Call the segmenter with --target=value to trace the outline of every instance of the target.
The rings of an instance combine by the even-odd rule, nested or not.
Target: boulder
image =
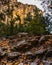
[[[44,35],[40,37],[39,42],[40,43],[43,41],[45,41],[45,36]]]
[[[48,49],[44,57],[43,62],[44,65],[52,65],[52,59],[51,61],[52,57],[52,48],[48,48]]]
[[[27,40],[27,42],[31,43],[31,46],[37,46],[38,44],[38,39],[35,37],[29,37]]]
[[[39,65],[35,62],[31,62],[30,65]]]
[[[7,50],[7,47],[2,46],[1,48],[0,46],[0,50],[4,50],[3,51]]]
[[[23,63],[19,63],[18,65],[25,65]]]
[[[33,61],[34,57],[34,54],[30,51],[29,51],[25,53],[27,59],[32,59]]]
[[[18,33],[18,37],[24,37],[28,35],[28,33],[22,32],[20,33]]]
[[[35,54],[42,54],[47,50],[45,49],[42,49],[35,51]]]
[[[19,41],[17,42],[17,46],[23,45],[28,43],[24,40],[21,41]]]
[[[44,59],[46,59],[50,57],[51,59],[52,57],[52,48],[49,48],[46,53]]]
[[[20,51],[25,52],[30,50],[31,49],[31,45],[25,44],[23,45],[21,45],[16,48],[19,52]]]
[[[17,45],[14,45],[11,49],[11,50],[16,51],[24,51],[25,53],[25,51],[30,49],[31,48],[31,44],[27,42],[24,40],[17,42]]]
[[[19,57],[20,53],[18,52],[11,52],[7,54],[7,57],[10,59],[14,59]]]
[[[2,57],[6,55],[6,52],[4,51],[2,50],[6,48],[4,48],[0,47],[0,57]]]
[[[34,54],[30,51],[29,51],[24,54],[26,55],[32,55]]]
[[[43,65],[52,65],[52,61],[43,60]]]
[[[0,51],[0,57],[2,57],[6,55],[6,52],[4,51]]]

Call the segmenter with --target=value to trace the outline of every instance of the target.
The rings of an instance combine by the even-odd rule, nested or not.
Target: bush
[[[26,23],[24,24],[26,25],[25,28],[26,32],[29,32],[30,34],[41,35],[47,33],[48,31],[46,33],[46,28],[47,26],[46,21],[42,14],[39,14],[39,10],[38,9],[34,10],[34,14],[33,18],[31,17],[30,16],[31,20],[28,20],[29,17],[27,16],[25,19]]]

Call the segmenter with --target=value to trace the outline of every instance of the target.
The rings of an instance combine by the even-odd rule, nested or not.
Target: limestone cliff
[[[30,12],[32,16],[34,14],[33,11],[36,7],[35,5],[31,5],[25,4],[18,2],[16,1],[18,0],[0,0],[0,15],[2,12],[4,16],[3,16],[5,19],[5,23],[6,23],[11,20],[9,19],[12,17],[8,17],[9,12],[7,15],[7,11],[10,11],[8,12],[12,11],[13,18],[17,17],[15,16],[18,15],[19,15],[21,19],[21,23],[25,22],[24,21],[24,17],[26,17],[27,13]],[[42,13],[41,9],[40,12],[41,13]],[[11,14],[10,13],[10,15],[11,15]],[[3,21],[2,20],[2,22],[3,22]]]

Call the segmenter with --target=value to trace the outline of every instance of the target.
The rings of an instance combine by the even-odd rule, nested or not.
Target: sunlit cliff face
[[[44,10],[41,5],[42,1],[43,0],[18,0],[18,1],[23,3],[24,4],[36,5],[39,9]]]
[[[15,18],[17,14],[18,16],[19,14],[21,21],[21,23],[24,23],[24,17],[26,17],[27,13],[30,12],[32,16],[34,14],[33,10],[37,7],[34,5],[29,4],[31,5],[28,4],[24,4],[20,2],[17,2],[17,0],[6,0],[9,1],[9,9],[10,7],[9,11],[13,6],[13,12],[12,10],[13,18]],[[6,14],[6,12],[8,8],[8,4],[4,4],[7,2],[3,3],[1,1],[0,10],[0,14],[1,12],[5,14],[5,23],[8,23],[6,22],[12,20],[10,18],[12,17],[8,17]],[[39,13],[43,13],[41,12],[43,11],[39,12]],[[3,2],[4,2],[4,1],[3,0]]]
[[[21,19],[21,23],[25,22],[24,21],[24,17],[26,17],[27,13],[30,12],[31,12],[32,16],[33,14],[33,9],[36,7],[32,5],[26,5],[28,4],[25,5],[21,3],[17,9],[16,6],[13,12],[13,16],[16,17],[14,16],[19,15]]]
[[[25,4],[27,3],[28,4],[36,5],[37,7],[46,13],[49,13],[51,16],[52,12],[52,0],[17,0]]]

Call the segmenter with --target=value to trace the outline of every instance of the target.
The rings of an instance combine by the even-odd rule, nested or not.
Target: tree
[[[5,20],[5,16],[4,13],[1,12],[0,15],[0,21],[4,21]]]
[[[24,18],[25,23],[26,22],[28,22],[32,21],[32,16],[30,12],[28,12],[26,18]]]
[[[28,22],[30,23],[27,24],[28,28],[27,26],[28,30],[28,32],[32,34],[36,34],[34,35],[38,34],[39,35],[47,33],[46,32],[46,27],[47,25],[45,19],[42,14],[39,14],[39,10],[40,11],[36,6],[36,9],[34,9],[34,15],[32,20]]]

